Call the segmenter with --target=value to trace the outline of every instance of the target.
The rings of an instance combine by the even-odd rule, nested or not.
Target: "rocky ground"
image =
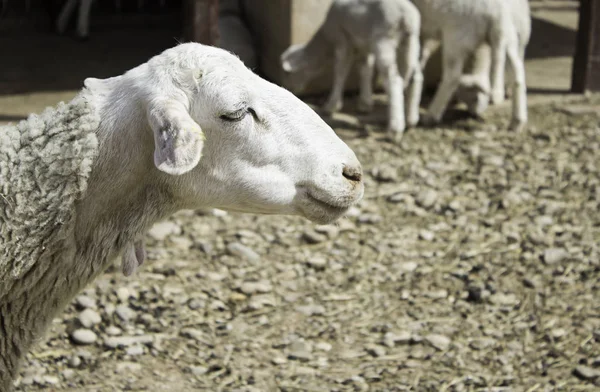
[[[508,109],[490,110],[485,122],[458,118],[442,128],[409,130],[399,146],[385,142],[379,122],[341,114],[329,120],[339,134],[357,153],[367,174],[365,199],[335,226],[316,226],[301,218],[231,214],[220,212],[183,212],[154,227],[148,237],[149,260],[134,277],[125,278],[114,267],[83,292],[53,324],[45,340],[28,355],[17,390],[102,391],[588,391],[600,389],[600,164],[599,95],[554,104],[532,105],[528,130],[518,134],[506,131]]]

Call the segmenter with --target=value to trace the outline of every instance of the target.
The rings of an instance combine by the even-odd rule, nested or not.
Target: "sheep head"
[[[107,102],[128,101],[139,113],[119,114],[121,122],[135,120],[136,127],[140,120],[145,124],[138,131],[142,140],[138,160],[148,163],[147,149],[153,149],[154,176],[161,186],[167,186],[180,208],[203,208],[210,207],[233,211],[269,214],[296,214],[321,223],[334,221],[363,196],[362,168],[354,153],[314,111],[288,91],[259,77],[247,68],[238,58],[223,50],[189,42],[167,50],[119,77],[105,80],[87,79],[85,85],[93,91],[102,90]]]

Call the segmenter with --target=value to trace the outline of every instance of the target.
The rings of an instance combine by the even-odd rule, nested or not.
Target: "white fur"
[[[307,44],[290,46],[281,56],[281,63],[284,71],[291,73],[294,81],[301,87],[313,77],[317,75],[329,56],[333,53],[334,67],[332,88],[324,109],[330,113],[342,109],[344,86],[354,60],[357,59],[361,65],[359,110],[369,111],[373,104],[372,98],[373,68],[376,64],[380,75],[384,80],[384,86],[389,96],[389,109],[388,128],[393,138],[397,140],[401,137],[406,125],[413,126],[418,122],[423,77],[419,63],[419,42],[420,20],[419,11],[407,0],[335,0],[328,11],[325,21]],[[397,51],[401,47],[402,59],[406,71],[401,76],[397,64]],[[406,110],[404,102],[404,89],[408,85]]]
[[[10,390],[21,358],[55,315],[87,284],[106,269],[112,260],[124,252],[123,272],[128,275],[144,258],[140,240],[151,225],[180,209],[217,208],[234,211],[270,214],[297,214],[319,223],[333,222],[363,196],[362,169],[356,157],[314,111],[288,91],[262,79],[247,69],[238,58],[220,49],[189,42],[168,50],[120,76],[106,79],[86,79],[85,88],[74,101],[79,103],[94,125],[85,127],[97,141],[97,155],[92,150],[93,160],[89,177],[75,177],[81,196],[69,191],[69,197],[78,199],[62,224],[56,226],[59,234],[46,241],[47,249],[20,273],[0,277],[0,391]],[[3,135],[15,135],[16,141],[5,140],[0,146],[0,158],[5,160],[5,167],[16,167],[13,156],[34,156],[47,138],[37,136],[35,145],[20,145],[19,134],[26,131],[29,123],[22,123],[20,133],[12,127],[1,130]],[[16,179],[0,165],[0,182],[5,190],[0,202],[1,210],[11,213],[14,193],[23,193],[20,184],[27,184],[26,194],[45,196],[35,179]],[[35,167],[27,173],[42,173],[47,170],[72,178],[70,161],[67,171],[59,167],[61,160],[31,160]],[[44,129],[59,129],[61,124],[49,113],[44,118],[51,127],[29,130],[34,136]],[[2,232],[22,231],[22,220],[11,220]],[[38,208],[39,219],[53,212]],[[64,144],[65,152],[78,151],[72,145]],[[69,116],[63,105],[61,115]],[[3,144],[8,153],[2,154]]]
[[[528,29],[518,27],[518,23],[528,24],[529,14],[529,7],[526,0],[452,0],[412,0],[420,11],[422,20],[421,29],[422,40],[441,40],[443,44],[443,73],[442,80],[433,100],[428,109],[425,123],[439,123],[450,100],[460,85],[465,61],[485,43],[491,47],[491,92],[492,102],[498,102],[504,99],[504,71],[507,58],[513,73],[513,109],[511,129],[520,129],[527,121],[527,109],[524,58],[524,45],[529,39],[520,39],[519,32]],[[432,51],[430,43],[426,43],[422,52],[421,66],[425,64]],[[486,66],[484,61],[479,72],[484,75]],[[469,79],[463,79],[464,84]]]

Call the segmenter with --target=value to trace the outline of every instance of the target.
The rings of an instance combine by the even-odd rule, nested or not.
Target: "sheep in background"
[[[334,112],[342,109],[344,86],[356,56],[361,63],[359,111],[370,111],[373,105],[372,96],[373,70],[376,64],[389,98],[388,130],[395,141],[400,139],[406,126],[415,126],[419,119],[419,106],[423,81],[423,77],[419,63],[419,50],[420,15],[414,5],[408,0],[334,0],[323,23],[308,43],[290,46],[281,56],[281,63],[284,71],[291,73],[294,81],[301,87],[318,74],[322,64],[333,52],[334,62],[334,72],[332,89],[324,108],[327,112]],[[402,61],[405,65],[404,75],[400,74],[397,64],[397,52],[400,47],[403,54]],[[408,88],[406,107],[404,101],[404,87]]]
[[[514,76],[512,86],[513,113],[510,128],[514,130],[520,130],[527,122],[527,104],[524,61],[524,51],[530,35],[530,14],[527,0],[458,0],[450,2],[446,0],[412,0],[421,13],[421,29],[422,39],[426,41],[442,40],[442,49],[443,73],[441,82],[426,115],[423,119],[425,123],[433,124],[440,122],[450,100],[459,86],[468,87],[474,86],[485,93],[491,79],[491,101],[495,104],[504,100],[504,72],[507,57]],[[490,66],[486,65],[485,57],[481,58],[482,62],[475,74],[462,76],[464,65],[468,57],[481,50],[485,43],[491,47]],[[421,66],[425,64],[432,51],[430,43],[425,42],[422,49]],[[473,110],[482,110],[476,106]],[[490,72],[485,72],[489,66]]]
[[[154,223],[181,209],[217,208],[234,211],[270,214],[295,214],[320,223],[330,223],[346,212],[363,194],[362,169],[354,153],[315,112],[291,93],[256,76],[237,58],[224,50],[189,42],[167,50],[120,76],[104,79],[86,78],[84,88],[72,101],[11,126],[0,127],[0,321],[0,391],[10,391],[21,359],[57,313],[84,287],[107,268],[114,258],[125,251],[135,253],[122,256],[135,267],[139,240]]]

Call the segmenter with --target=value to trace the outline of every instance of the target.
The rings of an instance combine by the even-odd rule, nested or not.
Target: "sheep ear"
[[[153,100],[147,109],[148,120],[154,134],[155,147],[154,158],[155,165],[159,170],[172,175],[181,175],[193,169],[198,163],[201,157],[205,138],[200,126],[192,119],[185,106],[176,100],[164,99]]]
[[[289,72],[294,72],[302,68],[304,61],[304,52],[303,54],[304,44],[296,44],[289,47],[280,57],[281,65],[284,71]]]

